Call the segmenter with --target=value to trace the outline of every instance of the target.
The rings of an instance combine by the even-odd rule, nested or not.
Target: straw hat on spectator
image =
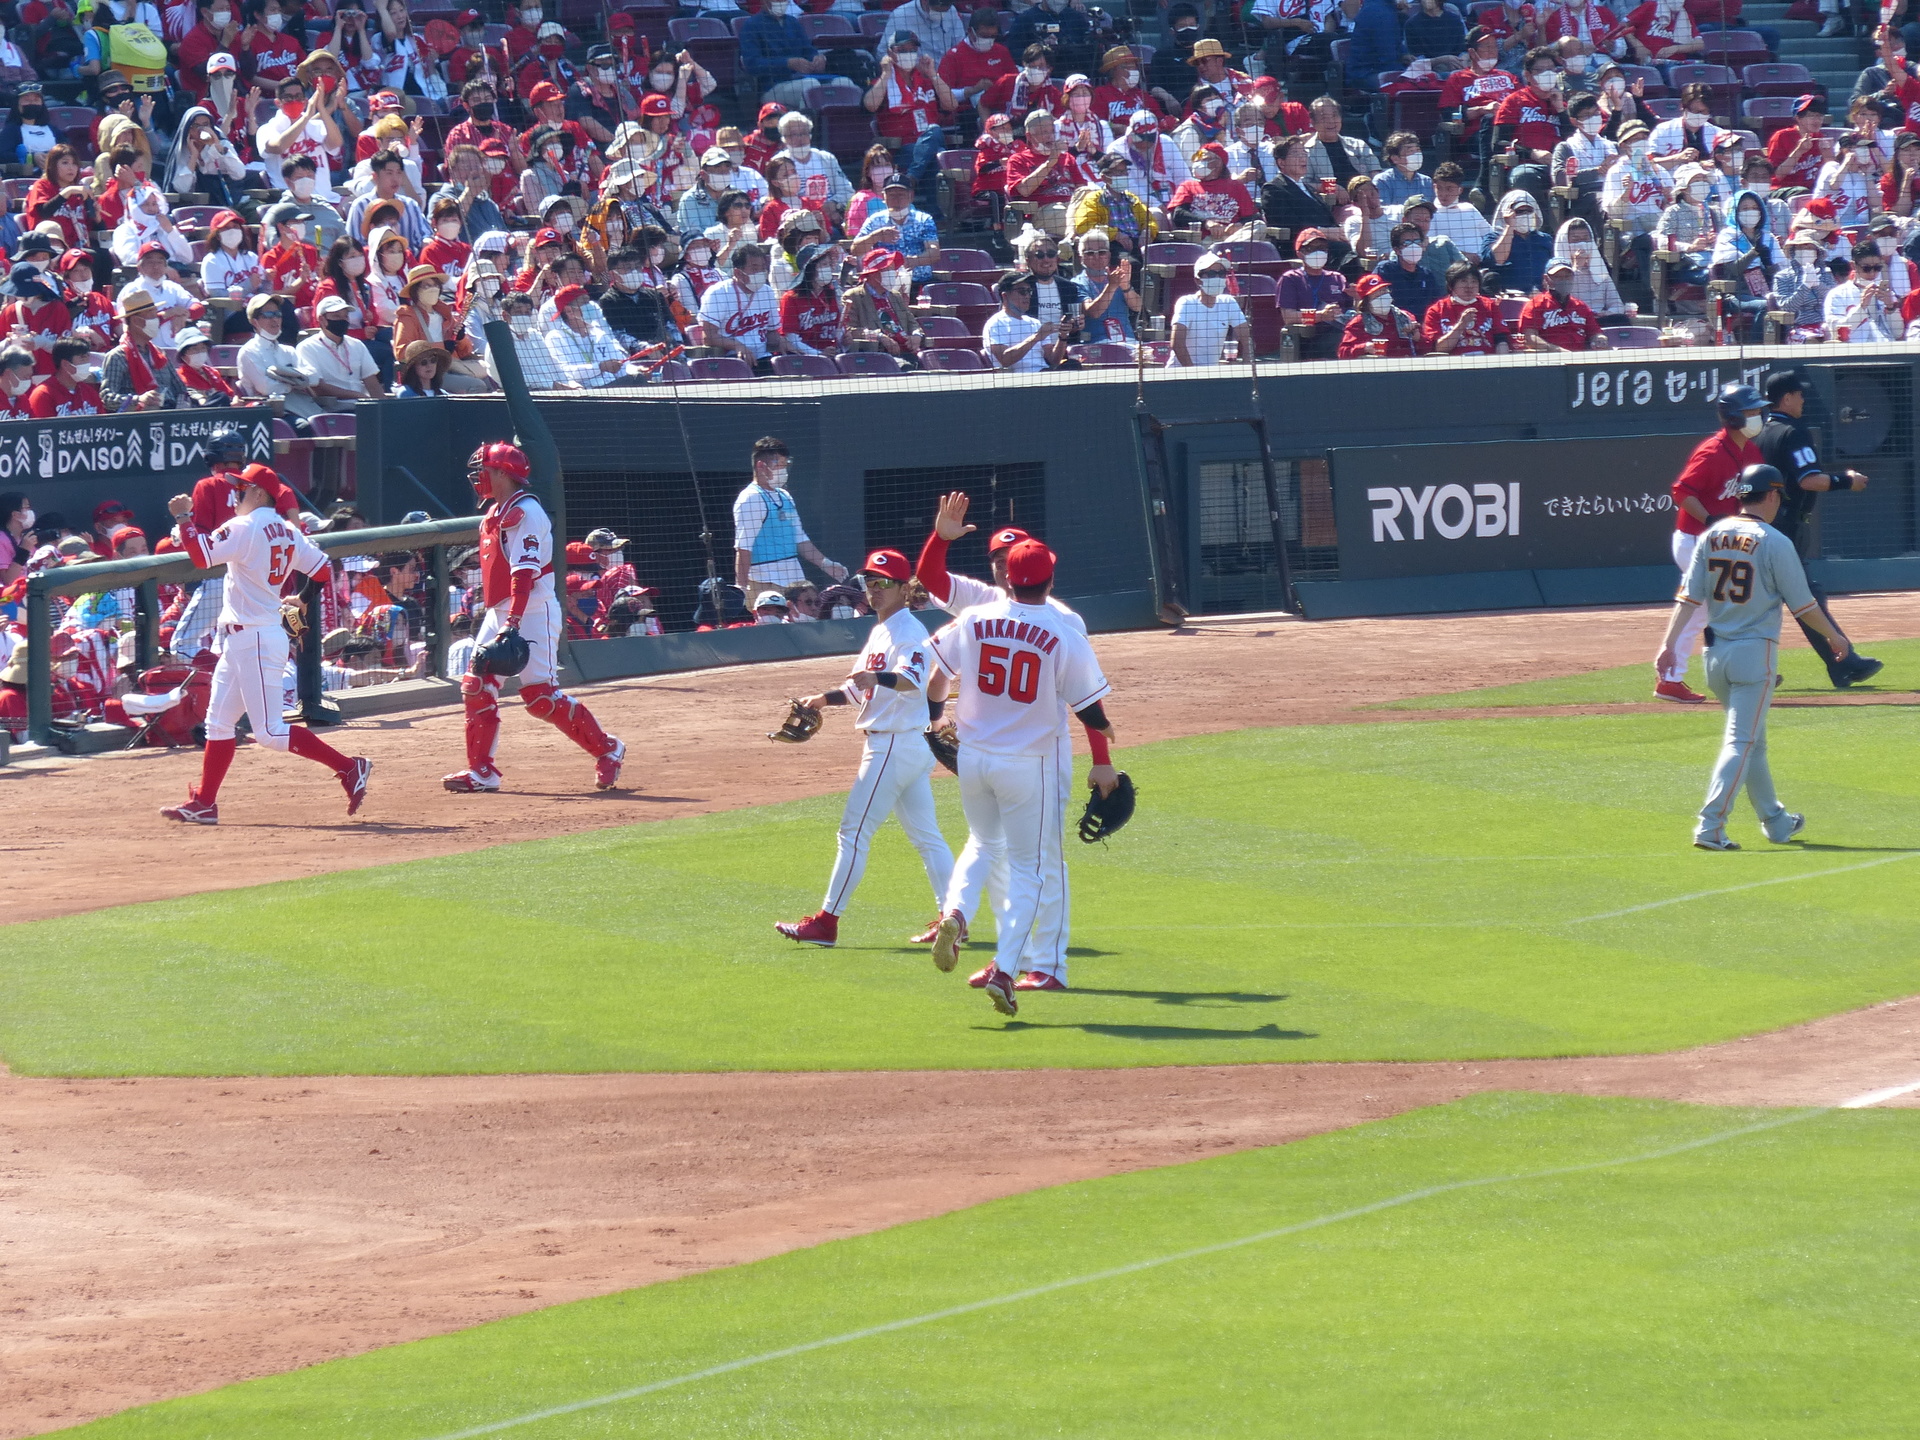
[[[1208,38],[1200,41],[1195,45],[1187,61],[1190,65],[1197,65],[1199,61],[1208,58],[1220,58],[1224,60],[1231,60],[1231,54],[1218,39]]]
[[[1138,65],[1138,59],[1128,47],[1116,46],[1105,52],[1100,61],[1099,69],[1104,74],[1127,65]]]
[[[431,282],[444,288],[447,282],[447,276],[429,263],[415,266],[408,270],[405,282],[401,288],[402,295],[411,301],[415,290],[421,285]]]
[[[120,318],[124,319],[155,312],[158,307],[152,296],[142,289],[122,290],[118,310]]]
[[[33,233],[46,238],[51,244],[56,255],[64,253],[69,247],[65,232],[57,221],[47,219],[33,227]]]
[[[439,374],[444,375],[452,360],[452,355],[446,348],[428,339],[420,339],[410,343],[400,355],[400,367],[403,373],[421,358],[430,356],[436,358]]]

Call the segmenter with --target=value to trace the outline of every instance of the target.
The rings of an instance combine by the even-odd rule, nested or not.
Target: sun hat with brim
[[[414,292],[419,286],[430,282],[445,287],[448,277],[432,265],[418,265],[408,270],[405,282],[401,288],[402,295],[411,298]]]
[[[1231,59],[1230,53],[1218,39],[1207,38],[1197,42],[1186,63],[1197,65],[1200,60],[1211,58]]]
[[[208,332],[198,327],[186,327],[174,336],[174,348],[177,355],[197,346],[210,346],[212,342]]]
[[[13,266],[9,272],[7,281],[0,289],[10,296],[21,299],[31,298],[52,301],[59,300],[59,292],[52,282],[48,281],[36,267],[29,263],[21,262]]]
[[[120,317],[124,319],[157,311],[158,307],[153,297],[144,289],[122,290],[118,307]]]
[[[442,370],[451,363],[452,357],[450,352],[444,347],[430,340],[421,339],[412,342],[406,346],[400,356],[400,362],[403,369],[411,366],[420,359],[427,356],[436,357]]]

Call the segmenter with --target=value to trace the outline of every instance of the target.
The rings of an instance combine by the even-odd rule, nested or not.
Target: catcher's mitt
[[[789,712],[777,730],[767,734],[770,740],[788,743],[802,743],[810,739],[822,726],[822,716],[819,710],[802,705],[798,699],[790,700]]]
[[[295,600],[286,600],[281,603],[280,612],[282,626],[296,646],[300,643],[307,629],[305,607]]]
[[[517,676],[530,663],[531,653],[529,644],[516,628],[506,628],[487,645],[475,650],[471,663],[472,672],[479,675]]]
[[[956,726],[951,721],[927,732],[925,737],[929,748],[937,761],[950,772],[957,774],[957,763],[959,751],[959,742]]]
[[[1103,797],[1096,786],[1092,788],[1078,827],[1080,839],[1085,843],[1105,840],[1127,824],[1134,814],[1136,803],[1136,791],[1128,773],[1119,772],[1117,786]]]

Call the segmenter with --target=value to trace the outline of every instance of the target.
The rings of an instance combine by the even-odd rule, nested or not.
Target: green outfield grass
[[[1470,708],[1652,703],[1653,669],[1649,663],[1622,666],[1551,679],[1385,702],[1371,708],[1398,710],[1436,710]],[[1872,682],[1852,687],[1852,692],[1865,694],[1910,691],[1920,687],[1920,638],[1874,642],[1862,648],[1887,666]],[[1795,647],[1781,650],[1780,671],[1785,683],[1778,693],[1786,698],[1835,694],[1821,659],[1809,649]],[[1703,660],[1696,655],[1690,671],[1690,683],[1703,694],[1707,692]]]
[[[1912,1112],[1737,1111],[1634,1101],[1494,1094],[1282,1147],[1051,1189],[761,1262],[590,1300],[131,1412],[71,1432],[101,1439],[431,1440],[491,1432],[528,1440],[615,1436],[952,1437],[1085,1436],[1108,1440],[1268,1436],[1533,1440],[1551,1436],[1740,1440],[1904,1434],[1920,1400],[1920,1314],[1911,1197],[1920,1186],[1920,1116]],[[655,1390],[545,1418],[512,1421],[642,1388]]]
[[[1124,759],[1141,784],[1141,816],[1107,848],[1070,842],[1076,922],[1071,994],[1030,996],[1017,1022],[1004,1023],[962,978],[989,953],[976,944],[959,975],[941,976],[905,938],[929,917],[932,896],[903,835],[889,826],[835,951],[791,945],[769,925],[815,908],[832,859],[836,798],[583,835],[11,927],[0,979],[0,1058],[23,1074],[372,1073],[1069,1066],[1540,1055],[1657,1050],[1759,1031],[1920,990],[1920,721],[1906,708],[1776,711],[1772,734],[1783,795],[1811,815],[1807,846],[1769,847],[1744,811],[1733,829],[1749,850],[1706,855],[1687,843],[1721,724],[1712,711],[1255,730],[1131,749]],[[943,778],[938,800],[957,846],[961,835],[956,786]]]

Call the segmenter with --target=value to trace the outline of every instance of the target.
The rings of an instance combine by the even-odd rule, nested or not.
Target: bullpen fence
[[[61,567],[32,576],[27,584],[29,740],[43,744],[60,743],[54,721],[51,598],[130,589],[135,596],[134,669],[150,667],[159,656],[159,584],[193,584],[224,576],[225,566],[202,570],[182,553]],[[334,559],[399,552],[427,552],[419,607],[425,633],[424,673],[429,676],[444,676],[452,630],[449,617],[448,553],[456,547],[478,543],[477,516],[312,536],[313,543]],[[322,636],[317,614],[310,613],[305,639],[295,658],[301,712],[309,722],[330,719],[323,707]]]

